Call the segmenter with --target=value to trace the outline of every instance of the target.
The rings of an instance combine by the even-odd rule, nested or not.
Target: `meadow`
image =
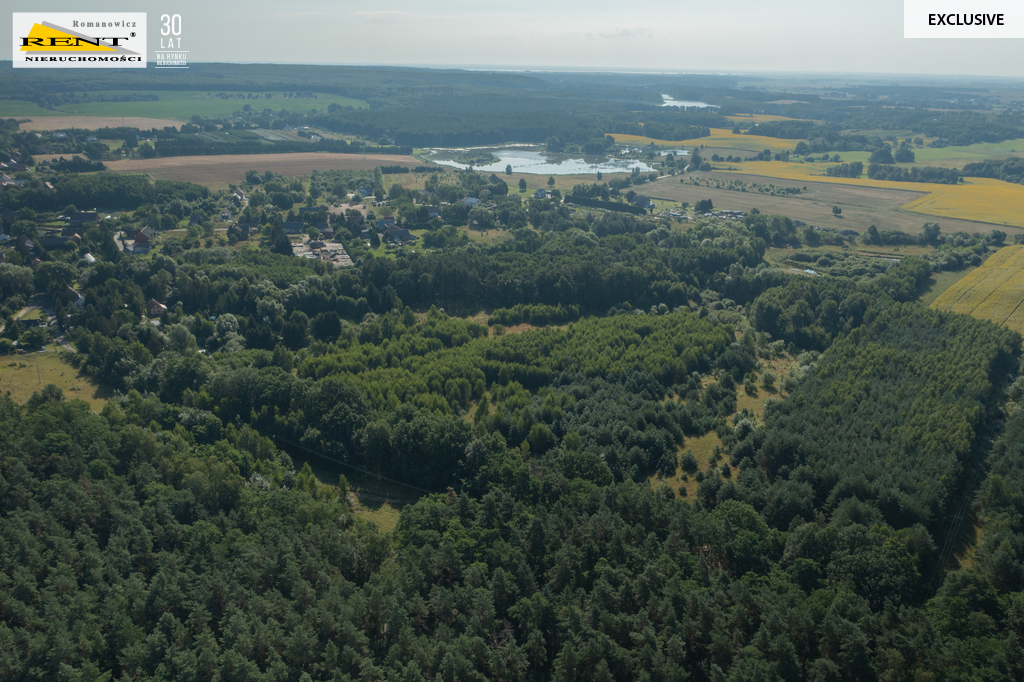
[[[24,355],[13,355],[0,358],[0,393],[9,393],[16,402],[24,403],[36,392],[51,383],[62,390],[67,399],[82,399],[89,403],[93,411],[100,412],[113,393],[111,388],[96,383],[62,360],[58,352],[35,352]],[[55,343],[53,348],[59,347]]]
[[[989,257],[982,266],[966,275],[950,286],[931,303],[932,308],[966,314],[1007,326],[1016,331],[1024,333],[1024,246],[1008,246]]]

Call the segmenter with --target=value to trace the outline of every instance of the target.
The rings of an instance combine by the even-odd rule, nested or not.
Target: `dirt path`
[[[29,310],[39,307],[37,306],[27,306],[22,309],[16,314],[14,315],[14,319],[17,320],[24,316]],[[4,332],[6,327],[5,320],[4,323],[0,325],[0,335]]]

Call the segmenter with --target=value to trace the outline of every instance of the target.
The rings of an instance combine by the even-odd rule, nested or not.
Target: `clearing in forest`
[[[1024,334],[1024,246],[1009,246],[1001,249],[986,260],[983,265],[962,278],[947,289],[931,303],[932,308],[967,314],[977,318],[989,320]]]
[[[57,352],[33,352],[23,355],[13,355],[0,358],[0,393],[9,392],[13,400],[21,405],[27,402],[34,392],[41,391],[47,384],[53,384],[62,390],[66,399],[82,399],[89,403],[93,410],[97,412],[101,411],[114,392],[109,387],[98,384],[75,368],[61,360]]]

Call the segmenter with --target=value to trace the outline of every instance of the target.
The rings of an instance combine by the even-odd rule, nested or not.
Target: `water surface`
[[[499,158],[498,162],[473,167],[476,171],[504,173],[507,165],[512,165],[513,172],[549,175],[563,175],[631,172],[633,168],[639,167],[641,172],[651,172],[655,169],[643,161],[632,159],[620,159],[596,155],[550,153],[541,151],[515,148],[484,148],[472,150],[489,153]],[[437,164],[460,168],[465,168],[466,164],[455,161],[465,150],[436,149],[431,151],[429,159]]]
[[[709,104],[705,102],[699,101],[676,100],[666,94],[662,94],[663,102],[662,106],[688,107],[707,108],[718,108],[718,106]]]

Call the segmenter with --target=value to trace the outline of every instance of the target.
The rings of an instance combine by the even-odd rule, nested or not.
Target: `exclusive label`
[[[1024,38],[1024,3],[1006,0],[984,0],[975,3],[945,0],[904,0],[904,38]]]

